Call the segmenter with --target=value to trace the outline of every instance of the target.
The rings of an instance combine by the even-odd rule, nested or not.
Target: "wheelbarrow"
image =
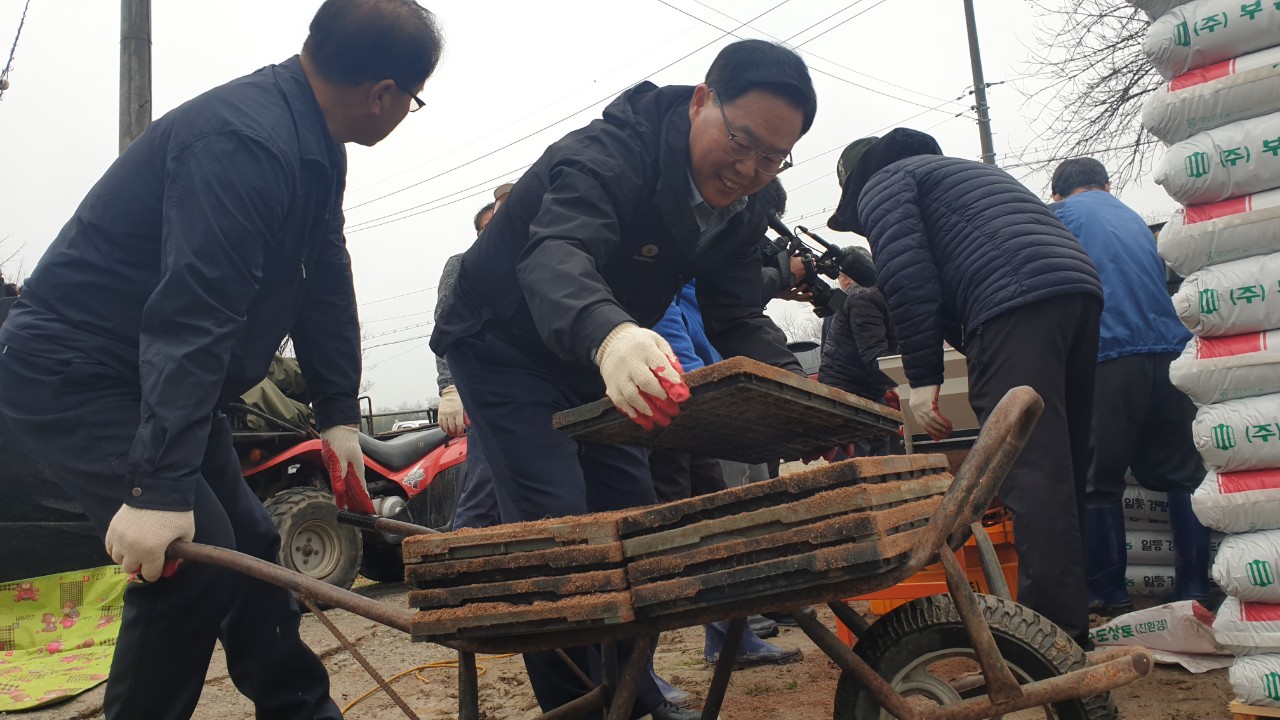
[[[762,612],[791,612],[802,630],[842,671],[833,705],[835,720],[884,718],[961,720],[997,717],[1032,708],[1044,708],[1046,717],[1099,719],[1116,716],[1107,691],[1147,675],[1153,662],[1148,651],[1134,646],[1085,653],[1050,621],[1011,601],[980,521],[1044,406],[1030,388],[1015,388],[996,407],[963,465],[940,497],[890,502],[884,513],[930,501],[931,512],[920,522],[894,525],[901,532],[859,546],[881,553],[874,558],[845,548],[826,553],[819,573],[770,575],[771,586],[736,595],[725,588],[701,587],[680,602],[640,606],[649,586],[635,583],[628,590],[608,594],[636,604],[621,622],[563,622],[542,631],[470,633],[445,629],[441,617],[389,606],[229,550],[179,542],[169,548],[172,557],[224,566],[294,591],[412,719],[417,716],[324,616],[320,604],[334,606],[459,652],[459,719],[480,718],[474,652],[528,652],[597,643],[602,647],[603,672],[598,684],[569,662],[592,691],[541,716],[544,720],[583,717],[603,710],[609,720],[629,719],[640,683],[648,673],[649,651],[662,631],[731,618],[727,641],[714,670],[702,717],[717,718],[724,701],[746,616]],[[842,599],[890,587],[940,560],[950,593],[913,601],[870,624]],[[994,596],[975,593],[954,553],[973,534],[977,540]],[[859,638],[852,649],[818,620],[798,611],[802,606],[823,603]],[[949,678],[935,670],[936,663],[957,658],[976,664],[981,673]],[[390,520],[369,518],[360,521],[382,532],[416,535],[426,529]],[[472,613],[469,628],[502,627],[511,618]],[[868,459],[863,465],[906,463],[929,468],[927,456],[908,456],[901,460]],[[626,522],[663,515],[663,505],[625,515]],[[628,640],[635,646],[625,662],[619,662],[614,644]],[[698,513],[715,507],[716,498],[704,495]],[[732,557],[717,572],[732,579]],[[508,558],[517,563],[517,554],[540,551],[515,548]],[[916,487],[925,481],[910,478],[898,484]]]

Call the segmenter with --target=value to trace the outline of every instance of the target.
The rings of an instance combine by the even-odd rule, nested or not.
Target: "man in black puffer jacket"
[[[840,206],[828,224],[833,229],[854,231],[869,238],[879,277],[900,342],[913,415],[937,439],[950,433],[950,422],[938,412],[936,397],[943,378],[943,340],[967,354],[970,404],[983,422],[1006,392],[1019,385],[1031,386],[1044,399],[1045,409],[1022,454],[1002,485],[1001,497],[1014,514],[1015,546],[1019,556],[1018,601],[1046,616],[1084,646],[1089,635],[1079,507],[1085,485],[1102,292],[1098,275],[1085,250],[1040,199],[1002,170],[972,161],[945,157],[933,137],[908,129],[897,129],[873,143],[863,143],[861,157],[841,158],[847,170]]]

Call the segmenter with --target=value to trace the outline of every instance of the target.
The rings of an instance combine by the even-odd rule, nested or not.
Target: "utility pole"
[[[995,166],[995,158],[986,93],[986,85],[984,80],[974,11],[973,0],[963,0],[965,12],[975,98],[983,162]]]
[[[120,91],[119,114],[119,129],[120,135],[119,150],[122,154],[129,144],[149,126],[151,119],[151,0],[121,0]]]

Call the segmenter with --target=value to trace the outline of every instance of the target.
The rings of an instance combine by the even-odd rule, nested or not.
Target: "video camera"
[[[827,284],[820,276],[835,280],[843,272],[861,286],[872,286],[876,284],[875,268],[870,259],[853,247],[842,248],[827,241],[803,226],[797,226],[796,231],[809,237],[821,246],[823,250],[820,254],[808,245],[786,226],[776,214],[770,213],[768,221],[769,226],[781,237],[776,241],[770,241],[778,252],[801,258],[805,268],[804,278],[797,278],[797,285],[806,284],[815,313],[819,317],[826,317],[835,313],[842,305],[846,297],[844,292]]]

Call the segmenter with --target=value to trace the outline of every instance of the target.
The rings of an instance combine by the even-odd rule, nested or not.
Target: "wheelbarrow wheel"
[[[986,693],[975,655],[956,608],[949,595],[938,595],[913,600],[877,620],[855,646],[855,651],[913,705],[922,708],[949,704]],[[1056,625],[1032,610],[1007,600],[979,594],[978,600],[999,649],[1014,676],[1024,684],[1061,675],[1087,666],[1086,654]],[[1067,700],[1048,707],[1023,711],[1011,717],[1068,720],[1108,720],[1119,717],[1108,693],[1087,698]],[[835,697],[834,720],[886,720],[891,717],[853,677],[846,673],[840,677]]]

